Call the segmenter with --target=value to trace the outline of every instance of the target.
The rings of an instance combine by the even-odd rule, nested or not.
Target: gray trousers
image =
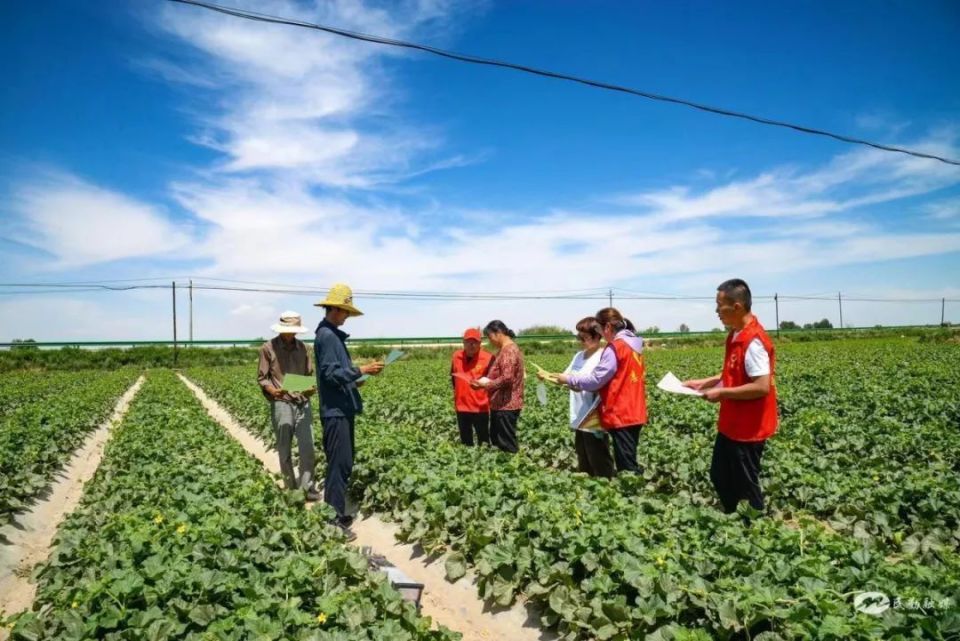
[[[286,487],[290,489],[315,490],[315,454],[312,430],[312,410],[309,403],[299,404],[286,401],[272,401],[271,406],[271,417],[275,436],[281,471]],[[294,472],[292,456],[292,442],[295,435],[297,441],[299,454],[299,481]]]

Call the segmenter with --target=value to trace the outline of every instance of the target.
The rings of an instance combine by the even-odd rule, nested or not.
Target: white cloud
[[[734,181],[696,194],[686,185],[673,186],[667,189],[620,195],[609,199],[613,203],[628,207],[634,207],[665,221],[678,221],[724,217],[791,218],[811,218],[844,213],[863,207],[930,193],[960,183],[960,169],[929,159],[924,159],[872,149],[856,149],[839,155],[820,168],[804,172],[793,168],[775,169],[749,179]],[[920,150],[950,156],[958,155],[956,131],[945,130],[912,145]]]
[[[927,212],[929,218],[938,221],[947,221],[960,220],[960,196],[954,198],[938,201],[925,205],[923,209]]]
[[[156,207],[119,193],[102,188],[65,173],[48,173],[22,185],[14,191],[11,204],[16,218],[14,233],[15,240],[50,253],[56,260],[46,268],[63,269],[130,258],[157,256],[184,246],[190,239],[190,234],[173,223]]]
[[[160,25],[166,31],[202,54],[197,70],[171,63],[150,65],[164,78],[210,77],[219,89],[211,114],[198,121],[202,129],[194,139],[225,154],[220,170],[233,173],[255,171],[298,172],[306,182],[337,187],[368,187],[381,182],[395,182],[399,176],[457,165],[458,159],[414,163],[421,153],[435,147],[436,132],[408,129],[395,122],[384,126],[402,94],[381,69],[382,59],[407,54],[397,49],[355,41],[308,29],[246,20],[181,5],[165,5],[160,12]],[[453,2],[411,1],[399,3],[388,10],[363,3],[345,0],[308,5],[280,0],[238,3],[259,12],[391,37],[407,37],[417,33],[442,33],[454,8]]]

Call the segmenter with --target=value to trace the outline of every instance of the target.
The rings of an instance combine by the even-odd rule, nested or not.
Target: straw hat
[[[285,334],[283,333],[295,334],[307,332],[307,328],[302,326],[302,321],[301,317],[298,313],[291,311],[284,311],[280,317],[280,322],[271,326],[271,329],[278,334]]]
[[[347,285],[338,283],[332,286],[328,292],[326,299],[322,301],[315,303],[314,306],[323,307],[332,307],[342,309],[348,311],[351,316],[359,316],[364,315],[360,310],[353,306],[353,297],[351,288]]]

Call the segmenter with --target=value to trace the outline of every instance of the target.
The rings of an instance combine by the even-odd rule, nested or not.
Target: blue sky
[[[0,281],[40,282],[190,276],[324,286],[343,280],[359,290],[537,291],[599,288],[710,296],[719,280],[746,277],[757,294],[846,292],[855,297],[960,297],[960,169],[504,70],[476,67],[295,28],[254,23],[168,2],[92,3],[71,0],[55,3],[3,2],[0,56],[10,62],[0,94],[0,218]],[[535,65],[960,158],[960,10],[955,3],[689,3],[297,2],[235,2],[236,6]],[[0,338],[162,338],[170,334],[169,291],[0,296]],[[357,336],[452,334],[497,317],[518,328],[538,322],[571,325],[600,306],[599,301],[403,303],[358,298],[369,314],[350,323]],[[197,338],[256,337],[286,308],[300,310],[311,324],[319,319],[310,297],[203,291],[196,296]],[[711,304],[622,300],[618,305],[642,327],[716,327]],[[847,324],[936,322],[939,305],[850,303],[843,310]],[[802,322],[837,316],[835,304],[791,302],[780,315]],[[771,306],[761,304],[761,319],[773,326]],[[960,302],[946,315],[960,322]]]

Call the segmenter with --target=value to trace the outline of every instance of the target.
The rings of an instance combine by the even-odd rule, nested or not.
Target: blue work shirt
[[[321,417],[351,417],[362,413],[362,402],[357,386],[357,381],[362,375],[361,371],[353,365],[345,345],[348,335],[324,319],[317,327],[314,345],[315,365]]]

